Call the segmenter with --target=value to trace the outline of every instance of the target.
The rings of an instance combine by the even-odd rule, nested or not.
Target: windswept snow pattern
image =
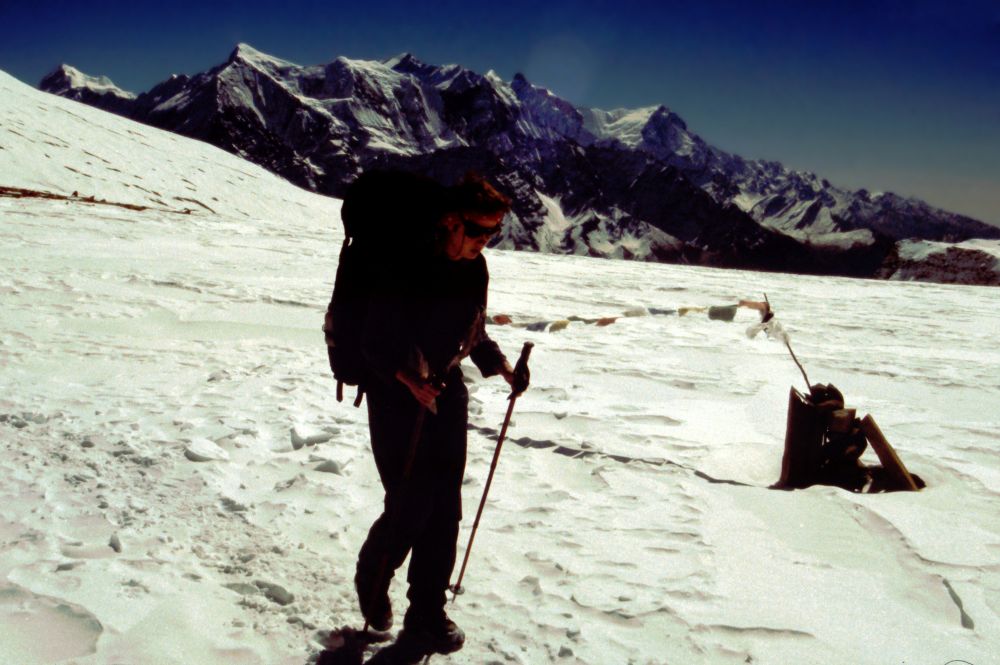
[[[534,342],[531,389],[519,399],[464,583],[467,592],[448,610],[469,636],[464,650],[432,663],[626,663],[785,664],[988,663],[1000,649],[1000,598],[997,447],[1000,359],[994,291],[990,288],[804,277],[490,250],[491,310],[522,321],[631,314],[603,327],[570,322],[555,333],[492,325],[489,332],[512,356],[526,339]],[[4,259],[0,266],[0,662],[305,665],[329,629],[360,624],[352,586],[354,556],[381,504],[381,487],[368,447],[364,410],[335,402],[320,326],[340,247],[339,202],[305,192],[220,150],[39,93],[0,73],[0,213]],[[726,304],[767,292],[812,380],[837,384],[860,413],[872,413],[909,467],[928,483],[920,494],[857,495],[824,486],[789,493],[767,489],[779,477],[788,389],[803,380],[782,345],[743,334],[756,317],[742,308],[732,324],[699,316],[644,316],[670,307]],[[469,370],[471,432],[464,496],[467,508],[478,503],[506,402],[502,381],[484,379]],[[390,592],[398,613],[406,606],[401,573]]]

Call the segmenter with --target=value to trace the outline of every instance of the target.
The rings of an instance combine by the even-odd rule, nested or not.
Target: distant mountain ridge
[[[88,76],[71,66],[63,64],[42,79],[39,85],[40,89],[122,115],[130,115],[136,95],[118,88],[106,76],[96,77]]]
[[[777,162],[750,160],[714,148],[688,129],[684,120],[664,106],[607,111],[578,107],[517,75],[508,83],[491,71],[482,75],[457,65],[433,66],[405,54],[380,63],[339,58],[328,64],[303,67],[239,44],[226,62],[195,76],[174,76],[137,97],[121,91],[105,78],[93,79],[64,66],[45,78],[39,87],[152,125],[206,141],[251,160],[308,189],[337,196],[363,170],[381,167],[402,168],[453,181],[473,169],[495,180],[514,200],[513,218],[498,243],[510,248],[746,268],[863,276],[877,275],[899,240],[910,238],[949,242],[1000,237],[1000,229],[896,195],[842,190],[816,175],[787,169]]]

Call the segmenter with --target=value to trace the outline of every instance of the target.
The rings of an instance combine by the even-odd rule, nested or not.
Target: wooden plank
[[[815,483],[820,466],[823,432],[825,428],[825,418],[821,416],[817,408],[807,401],[800,392],[790,387],[785,443],[780,479],[774,488],[805,488]]]
[[[900,489],[907,489],[911,491],[918,491],[919,489],[912,477],[870,414],[861,421],[861,427],[874,451],[888,474]]]

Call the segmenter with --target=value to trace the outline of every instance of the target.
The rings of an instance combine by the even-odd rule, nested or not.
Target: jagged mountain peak
[[[518,72],[514,76],[509,86],[518,98],[523,102],[531,100],[536,103],[540,100],[545,100],[545,103],[559,109],[564,113],[575,116],[581,116],[580,109],[570,102],[557,95],[547,88],[535,84],[529,81],[523,73]]]
[[[522,107],[524,114],[531,124],[541,129],[553,131],[557,135],[584,145],[593,144],[594,136],[584,130],[584,116],[573,104],[559,97],[546,88],[532,84],[522,73],[518,72],[513,77],[510,87]]]
[[[656,106],[649,118],[649,123],[664,123],[676,126],[683,130],[687,131],[687,126],[683,119],[677,114],[663,104]]]
[[[323,83],[322,92],[317,91],[307,97],[353,98],[357,101],[366,104],[378,99],[390,104],[397,91],[412,87],[412,75],[392,69],[386,62],[339,57],[321,68]]]
[[[520,100],[544,98],[552,100],[560,105],[574,106],[571,103],[560,98],[545,87],[534,84],[521,72],[516,72],[511,80],[509,86]]]
[[[75,89],[87,89],[102,94],[109,94],[128,99],[134,98],[135,95],[116,86],[111,79],[106,76],[91,76],[70,65],[63,63],[43,78],[39,87],[44,90],[58,94],[63,94]]]
[[[401,74],[410,75],[430,85],[440,88],[449,87],[458,77],[465,77],[471,74],[477,77],[480,76],[457,64],[433,65],[425,62],[409,53],[404,53],[383,62],[386,66]]]
[[[246,43],[241,42],[235,46],[228,59],[229,63],[240,61],[252,64],[260,64],[279,65],[285,67],[299,67],[294,63],[281,59],[261,51]]]
[[[331,64],[336,65],[340,70],[366,74],[388,75],[394,78],[398,78],[396,71],[386,63],[374,60],[368,60],[348,58],[343,56],[339,56]]]
[[[265,53],[246,43],[239,43],[231,53],[223,69],[232,68],[248,67],[253,70],[264,73],[274,78],[281,78],[292,72],[301,72],[306,68],[294,63]]]
[[[408,52],[404,52],[382,62],[386,66],[397,71],[406,72],[412,72],[423,71],[427,69],[436,69],[436,67],[429,65]]]
[[[639,147],[659,157],[668,163],[678,163],[679,159],[691,164],[692,162],[703,163],[709,152],[707,144],[699,137],[688,131],[686,123],[675,113],[665,106],[659,105],[653,110],[641,131],[642,140]]]
[[[509,84],[495,70],[489,69],[482,77],[483,81],[492,88],[495,94],[502,99],[507,104],[512,106],[517,104],[517,97]]]
[[[102,78],[109,80],[107,77],[91,77],[85,74],[76,68],[68,64],[62,63],[43,78],[61,78],[68,81],[81,80],[94,80]]]

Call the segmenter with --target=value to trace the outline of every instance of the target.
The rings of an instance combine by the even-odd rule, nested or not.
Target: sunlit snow
[[[991,288],[802,277],[493,250],[490,307],[517,323],[562,322],[557,332],[493,325],[489,332],[510,355],[533,340],[532,387],[519,401],[460,597],[448,610],[469,635],[464,651],[431,663],[628,663],[942,665],[956,659],[986,665],[1000,652],[999,379],[997,291]],[[319,649],[318,634],[345,624],[360,625],[351,579],[355,554],[382,501],[362,410],[335,401],[320,328],[341,241],[339,202],[304,192],[225,152],[28,88],[0,72],[0,297],[0,663],[135,663],[303,665]],[[698,308],[760,297],[767,293],[812,381],[837,384],[852,406],[875,417],[908,466],[929,484],[920,494],[860,495],[825,486],[789,493],[767,489],[779,475],[789,387],[804,383],[783,345],[744,334],[758,316],[742,308],[733,323],[710,319]],[[502,384],[469,370],[471,426],[462,545],[484,482],[506,402]],[[406,600],[400,574],[391,595],[400,614]],[[611,325],[595,326],[572,318],[618,317]],[[27,189],[55,198],[13,198]]]

